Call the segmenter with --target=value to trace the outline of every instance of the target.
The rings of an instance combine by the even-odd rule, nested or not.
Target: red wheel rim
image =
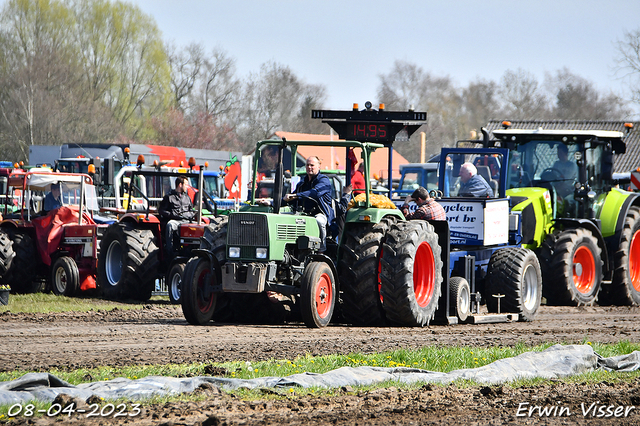
[[[435,286],[435,262],[433,252],[429,244],[422,241],[417,250],[414,265],[413,281],[414,283],[414,292],[416,301],[421,308],[426,307],[430,302],[434,292]]]
[[[633,287],[636,291],[640,291],[640,231],[635,232],[630,244],[629,249],[629,273],[630,277]]]
[[[327,273],[323,273],[320,278],[316,286],[315,295],[315,303],[317,312],[319,317],[323,319],[327,317],[331,309],[331,302],[333,297],[331,279]]]
[[[198,276],[197,283],[197,306],[201,313],[205,313],[209,312],[213,304],[213,292],[209,289],[207,289],[208,285],[207,279],[210,273],[208,269],[204,268]]]
[[[580,246],[573,255],[573,279],[577,290],[583,294],[589,294],[592,290],[595,284],[595,262],[593,254],[586,246]]]

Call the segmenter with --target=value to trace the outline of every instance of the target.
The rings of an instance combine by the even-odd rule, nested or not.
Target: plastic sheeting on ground
[[[541,352],[528,352],[512,358],[500,359],[480,368],[456,370],[444,373],[411,368],[355,367],[344,367],[321,374],[313,373],[304,373],[283,377],[265,377],[247,380],[215,377],[178,378],[154,376],[133,380],[125,378],[118,378],[108,381],[87,383],[74,386],[48,373],[29,373],[13,381],[0,382],[0,404],[23,403],[32,400],[53,401],[58,394],[65,394],[85,400],[92,395],[111,400],[122,398],[141,400],[154,396],[168,395],[192,392],[202,384],[207,383],[226,390],[238,389],[307,387],[334,388],[345,386],[372,385],[388,381],[407,383],[425,382],[438,383],[447,383],[460,379],[471,380],[484,384],[498,384],[520,379],[544,378],[549,379],[565,377],[599,369],[626,372],[640,369],[640,352],[636,351],[631,354],[607,358],[600,357],[589,345],[555,345]]]

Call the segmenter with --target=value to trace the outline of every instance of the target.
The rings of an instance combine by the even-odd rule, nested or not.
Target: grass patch
[[[13,313],[38,313],[71,312],[106,311],[116,308],[126,310],[137,309],[142,309],[146,303],[124,303],[94,298],[58,296],[52,293],[33,293],[31,294],[10,294],[8,305],[0,305],[0,313],[9,311]],[[156,296],[151,299],[152,303],[158,303],[168,299],[166,297]]]
[[[50,373],[74,385],[83,383],[109,380],[119,377],[125,377],[133,380],[149,376],[192,377],[210,375],[242,379],[273,376],[285,376],[306,372],[323,373],[345,366],[410,367],[433,371],[448,372],[459,369],[483,366],[499,359],[513,357],[526,352],[543,350],[553,345],[549,343],[530,347],[519,343],[514,347],[427,347],[417,350],[399,350],[375,354],[365,354],[331,355],[314,357],[310,355],[302,356],[289,360],[272,360],[256,362],[240,361],[217,363],[197,363],[123,367],[119,368],[107,367],[69,371],[51,370]],[[275,390],[273,395],[266,395],[259,390],[236,389],[232,392],[238,397],[248,400],[289,397],[305,395],[318,396],[336,395],[340,390],[315,388],[307,389],[291,388]],[[561,379],[568,383],[590,383],[630,381],[640,377],[640,371],[624,373],[596,371]],[[605,357],[627,354],[640,349],[640,344],[623,341],[616,344],[592,343],[586,340],[582,343],[591,345],[597,353]],[[145,401],[145,405],[176,401],[197,401],[207,397],[196,394],[187,395],[155,397]],[[404,389],[418,389],[423,383],[406,384],[388,382],[371,386],[354,386],[355,391],[364,391],[392,386]],[[504,384],[511,387],[534,386],[552,382],[544,379],[527,379]],[[8,381],[21,377],[26,371],[0,372],[0,381]],[[478,385],[468,380],[460,380],[451,385],[463,388]],[[10,405],[0,405],[0,420],[6,419]],[[35,403],[38,409],[48,409],[51,404]]]

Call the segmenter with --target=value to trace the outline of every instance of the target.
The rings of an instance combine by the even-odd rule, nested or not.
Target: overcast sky
[[[533,1],[469,0],[394,0],[323,0],[319,1],[287,0],[129,0],[155,19],[166,40],[174,41],[179,46],[201,41],[208,49],[219,46],[235,59],[239,78],[258,71],[264,62],[273,61],[289,66],[296,75],[307,83],[325,85],[328,97],[327,109],[350,109],[353,102],[376,101],[379,75],[389,73],[395,60],[403,60],[417,65],[436,76],[450,76],[458,86],[464,86],[478,78],[499,81],[506,70],[525,69],[535,74],[541,83],[546,72],[554,72],[564,67],[594,83],[599,90],[612,90],[623,96],[623,84],[614,72],[616,53],[615,42],[623,39],[624,32],[640,29],[640,0],[537,0]]]

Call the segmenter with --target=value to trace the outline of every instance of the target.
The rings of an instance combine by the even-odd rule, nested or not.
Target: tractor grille
[[[297,237],[305,235],[305,225],[297,225],[281,224],[277,224],[277,240],[286,240],[290,241],[298,239]]]
[[[255,246],[268,247],[268,229],[266,216],[262,215],[246,213],[240,213],[230,215],[228,230],[228,244],[236,246]]]

